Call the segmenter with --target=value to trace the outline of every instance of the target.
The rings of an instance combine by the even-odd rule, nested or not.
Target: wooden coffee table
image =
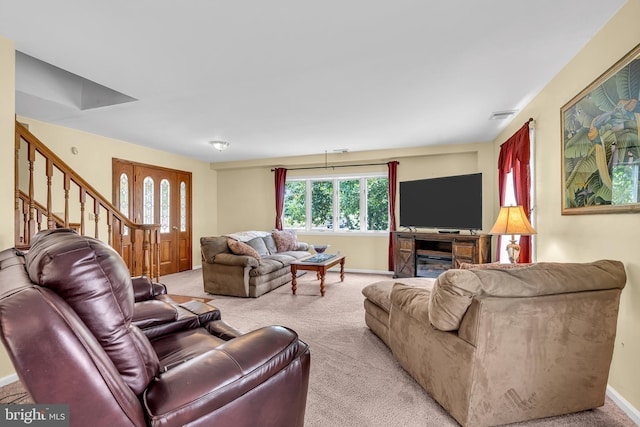
[[[337,255],[325,261],[316,263],[310,262],[305,262],[304,259],[291,262],[292,286],[292,293],[296,295],[297,285],[296,278],[298,270],[302,270],[315,271],[318,279],[320,280],[320,287],[321,295],[325,296],[325,275],[327,270],[335,265],[340,264],[340,279],[342,283],[344,280],[344,273],[345,255]]]

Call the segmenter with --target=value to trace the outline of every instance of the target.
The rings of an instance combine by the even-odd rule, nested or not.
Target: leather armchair
[[[175,322],[177,326],[148,336],[132,323],[134,311],[134,291],[126,266],[114,250],[104,243],[68,230],[58,229],[39,233],[26,255],[11,248],[0,252],[0,336],[19,377],[36,403],[69,404],[71,426],[201,426],[303,426],[310,366],[309,348],[292,330],[281,326],[269,326],[244,334],[217,319],[196,316],[197,322]]]

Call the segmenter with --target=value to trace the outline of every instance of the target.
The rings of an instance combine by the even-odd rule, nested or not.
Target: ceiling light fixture
[[[221,152],[225,150],[229,147],[230,143],[225,141],[210,141],[210,144],[217,150]]]

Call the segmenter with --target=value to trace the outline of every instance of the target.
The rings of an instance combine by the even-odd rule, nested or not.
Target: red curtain
[[[283,217],[284,198],[287,168],[277,168],[274,170],[275,182],[275,198],[276,214],[275,227],[278,231],[283,229],[282,217]]]
[[[527,218],[531,221],[530,178],[530,138],[529,123],[534,119],[529,119],[519,130],[500,146],[500,153],[498,165],[500,206],[504,205],[506,196],[507,176],[509,172],[513,171],[512,175],[516,201],[517,205],[522,205]],[[519,263],[531,263],[531,236],[520,236],[520,242],[521,250],[520,252]],[[499,259],[501,240],[501,236],[499,236],[496,254],[496,259]]]
[[[389,228],[390,232],[389,236],[388,257],[388,271],[394,271],[394,245],[392,232],[396,231],[396,218],[395,213],[397,186],[397,167],[399,163],[398,161],[390,161],[388,164],[388,191],[389,213]]]

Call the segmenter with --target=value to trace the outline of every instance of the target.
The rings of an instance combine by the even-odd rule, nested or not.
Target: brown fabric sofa
[[[220,321],[217,309],[213,315],[195,316],[194,322],[176,322],[178,328],[154,330],[152,339],[131,322],[135,309],[133,288],[126,264],[111,247],[95,239],[80,236],[70,230],[59,229],[38,233],[26,255],[10,248],[0,252],[0,337],[18,375],[36,404],[69,404],[70,426],[244,426],[303,426],[310,367],[309,347],[292,330],[281,326],[268,326],[243,334]]]
[[[309,256],[309,244],[297,241],[286,250],[279,250],[272,233],[266,232],[247,232],[251,234],[236,233],[232,237],[226,236],[204,237],[200,238],[202,261],[202,270],[205,293],[242,297],[257,297],[291,281],[291,273],[290,262]],[[243,242],[257,252],[258,257],[239,253],[234,253],[229,246],[228,241],[234,237],[240,238],[246,236]]]
[[[614,343],[620,294],[626,282],[625,267],[618,261],[603,260],[590,263],[539,263],[511,269],[491,268],[447,271],[435,279],[408,279],[418,283],[402,283],[403,279],[380,282],[365,287],[365,323],[387,344],[402,367],[463,426],[491,426],[581,411],[603,406]]]

